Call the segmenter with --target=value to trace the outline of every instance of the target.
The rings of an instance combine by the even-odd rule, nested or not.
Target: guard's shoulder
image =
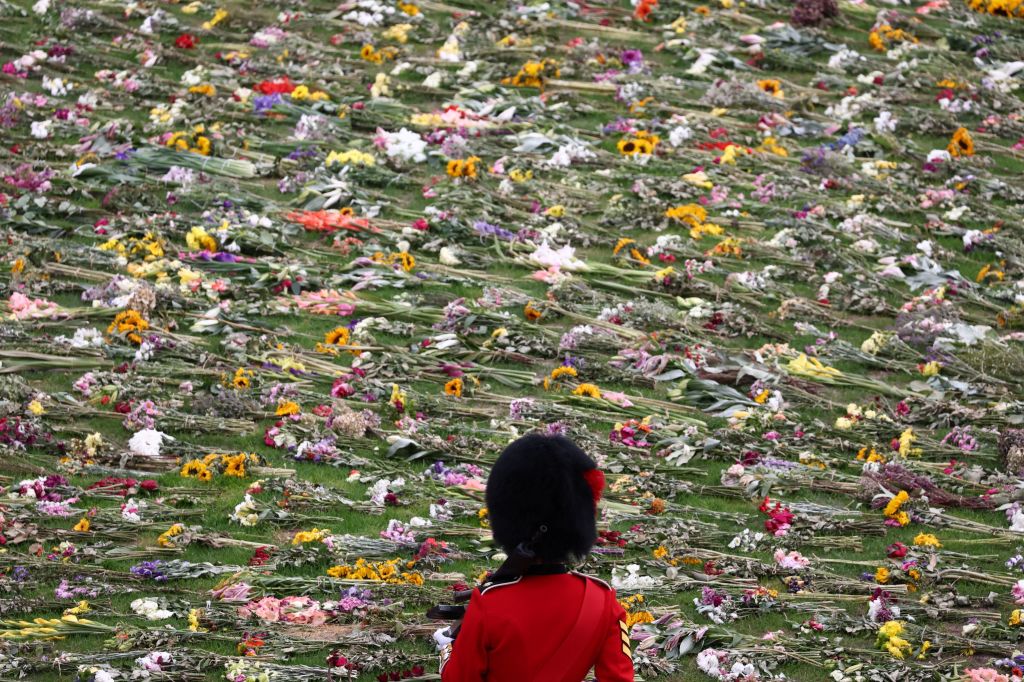
[[[588,580],[609,591],[614,591],[610,584],[603,580],[594,576],[589,575],[581,573],[576,571],[571,571],[572,574],[583,578]]]
[[[478,587],[478,591],[481,596],[491,591],[504,587],[508,587],[517,584],[522,580],[522,576],[518,576],[514,577],[493,579],[486,581]]]

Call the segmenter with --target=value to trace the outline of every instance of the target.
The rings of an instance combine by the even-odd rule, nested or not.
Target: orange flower
[[[634,19],[645,22],[648,21],[649,16],[658,5],[658,0],[639,0],[633,14]]]
[[[462,396],[463,386],[463,381],[457,377],[452,379],[444,385],[444,393],[449,396],[460,397]]]
[[[532,302],[529,302],[524,308],[524,314],[527,320],[534,321],[540,319],[542,315],[541,311],[534,308]]]
[[[371,226],[369,220],[355,216],[353,209],[347,207],[340,210],[328,210],[291,212],[285,215],[288,220],[301,224],[309,231],[316,232],[333,232],[340,228],[352,231],[364,231],[379,232],[380,230]]]

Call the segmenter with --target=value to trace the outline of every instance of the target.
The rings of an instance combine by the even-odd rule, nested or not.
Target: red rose
[[[145,479],[140,484],[141,489],[150,492],[156,491],[158,488],[158,482],[152,479]]]
[[[908,547],[899,542],[896,542],[888,546],[887,551],[887,556],[890,558],[897,559],[905,557],[908,552]]]
[[[175,41],[175,46],[181,49],[192,49],[196,46],[198,41],[195,36],[184,32],[183,34],[179,35]]]

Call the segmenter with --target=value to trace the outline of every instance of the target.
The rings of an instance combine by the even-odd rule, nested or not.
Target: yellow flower
[[[887,584],[890,578],[890,572],[888,568],[884,567],[877,567],[874,578],[876,582],[880,584]]]
[[[601,391],[597,385],[589,383],[582,383],[573,390],[573,395],[582,396],[593,398],[601,398]]]
[[[337,164],[342,165],[354,165],[371,166],[375,165],[375,157],[371,154],[357,150],[348,150],[344,152],[331,151],[325,160],[324,165],[327,167]]]
[[[203,473],[208,471],[207,465],[203,462],[199,460],[190,460],[181,468],[180,473],[181,476],[187,478],[199,478]]]
[[[842,376],[842,372],[835,368],[825,365],[817,358],[809,357],[802,352],[798,357],[789,361],[787,368],[790,373],[813,378],[824,379],[829,379]]]
[[[223,9],[217,9],[213,18],[201,25],[204,30],[210,30],[227,17],[229,13]]]
[[[902,457],[915,456],[920,456],[923,451],[919,448],[912,448],[912,444],[917,440],[917,436],[914,434],[913,429],[909,427],[901,433],[898,440],[899,444],[899,453]]]
[[[1010,616],[1008,620],[1008,625],[1012,627],[1020,627],[1024,621],[1024,610],[1020,609],[1016,609],[1012,611]]]
[[[302,410],[299,405],[293,401],[286,401],[281,401],[275,413],[278,416],[285,416],[297,414]]]
[[[668,556],[669,552],[663,545],[659,545],[652,553],[654,558],[659,560],[663,559]]]
[[[339,326],[325,334],[325,338],[324,343],[331,345],[349,345],[350,335],[350,331],[347,327]]]
[[[45,410],[39,400],[33,399],[27,406],[28,411],[35,416],[39,416],[45,413]]]
[[[74,616],[81,615],[90,611],[91,611],[91,606],[87,600],[81,600],[75,606],[64,610],[62,615],[67,616]]]
[[[460,397],[462,396],[463,386],[463,382],[459,377],[453,378],[444,385],[444,393],[449,396]]]
[[[934,360],[922,365],[920,369],[921,374],[926,377],[930,377],[938,375],[942,366],[940,362]]]
[[[391,26],[381,34],[384,39],[393,40],[404,45],[408,40],[408,34],[413,29],[413,24],[403,23]]]
[[[320,529],[314,528],[309,531],[299,531],[293,536],[291,544],[296,545],[320,541],[331,532],[327,529]]]
[[[202,609],[194,608],[188,612],[188,627],[191,632],[206,632],[206,628],[201,628],[199,619],[202,614]]]
[[[87,517],[82,517],[74,527],[73,530],[77,532],[88,532],[91,526],[90,522]]]
[[[966,128],[960,127],[955,132],[950,142],[947,147],[949,154],[954,157],[967,156],[974,156],[975,150],[973,140],[969,132]]]
[[[900,509],[909,499],[909,495],[906,491],[902,490],[889,501],[884,509],[884,514],[888,517],[894,517]]]
[[[919,533],[913,540],[913,544],[916,546],[940,548],[942,545],[938,538],[933,534]]]

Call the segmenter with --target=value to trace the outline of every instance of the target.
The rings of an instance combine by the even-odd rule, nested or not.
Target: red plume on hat
[[[587,483],[591,491],[592,498],[596,506],[601,498],[603,490],[605,487],[606,481],[604,473],[598,467],[584,472],[583,476]]]

